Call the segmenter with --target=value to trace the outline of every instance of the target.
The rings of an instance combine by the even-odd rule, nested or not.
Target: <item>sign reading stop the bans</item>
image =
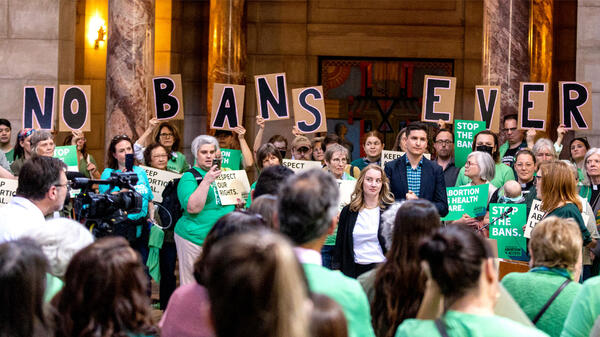
[[[525,224],[527,217],[527,208],[525,204],[490,204],[489,210],[490,218],[490,222],[495,220],[494,224],[490,226],[489,233],[489,238],[497,240],[498,252],[498,257],[501,258],[517,260],[528,260],[526,252],[526,242],[525,238],[522,234],[522,229]],[[513,209],[506,217],[498,219],[511,206]]]
[[[486,129],[486,123],[483,121],[456,120],[454,130],[454,142],[455,164],[456,167],[461,167],[465,165],[467,157],[472,151],[472,144],[474,137],[477,133]]]
[[[65,163],[68,167],[67,171],[78,172],[78,163],[77,150],[75,145],[70,146],[59,146],[55,147],[54,157],[59,159]]]

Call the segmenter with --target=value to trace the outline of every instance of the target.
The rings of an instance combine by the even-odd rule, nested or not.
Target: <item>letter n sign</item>
[[[255,79],[257,106],[258,114],[262,116],[265,120],[270,120],[289,119],[290,116],[288,108],[287,87],[285,73],[276,73],[278,74],[256,75]]]
[[[580,130],[591,130],[592,128],[593,115],[592,104],[592,84],[589,82],[559,82],[559,96],[560,118],[560,123],[565,125],[565,129]]]
[[[50,86],[24,86],[23,107],[23,128],[32,128],[49,130],[53,130],[54,110],[54,98],[55,88]]]

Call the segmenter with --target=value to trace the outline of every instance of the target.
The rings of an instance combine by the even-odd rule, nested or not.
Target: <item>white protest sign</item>
[[[356,183],[356,180],[336,180],[338,184],[339,190],[339,210],[340,210],[351,202],[351,196],[354,191]]]
[[[545,213],[541,209],[541,200],[533,200],[530,211],[525,228],[524,237],[530,239],[532,230],[543,217]]]
[[[6,204],[11,200],[15,193],[18,185],[18,180],[12,179],[8,179],[0,178],[0,204],[2,205]]]
[[[157,169],[151,167],[145,166],[139,166],[146,171],[151,189],[152,190],[154,199],[152,200],[155,202],[162,202],[162,193],[167,184],[172,180],[177,178],[181,178],[181,174],[174,173],[169,171]]]
[[[244,201],[246,200],[250,191],[250,186],[247,175],[245,170],[233,170],[229,171],[223,171],[215,181],[217,189],[222,205],[234,205],[238,203],[238,199]]]
[[[292,170],[296,173],[300,172],[301,171],[307,170],[315,168],[321,169],[322,168],[322,164],[318,161],[293,160],[289,159],[283,159],[282,165],[291,169]]]
[[[381,166],[385,168],[385,164],[398,158],[404,155],[405,153],[406,152],[396,151],[392,151],[384,150],[382,151],[381,160]],[[430,159],[431,155],[429,153],[425,153],[424,156],[425,158]]]

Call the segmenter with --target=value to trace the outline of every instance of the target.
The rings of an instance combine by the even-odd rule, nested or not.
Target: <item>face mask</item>
[[[492,147],[485,145],[478,145],[480,146],[476,146],[476,151],[486,152],[492,155],[493,147]]]
[[[280,153],[282,158],[285,158],[286,152],[286,151],[279,150]]]

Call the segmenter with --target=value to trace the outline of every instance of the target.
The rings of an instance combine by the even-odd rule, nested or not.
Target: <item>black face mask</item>
[[[285,158],[286,152],[285,150],[281,151],[283,150],[279,150],[280,153],[282,158]]]
[[[486,152],[492,155],[493,149],[494,148],[486,145],[478,145],[480,146],[476,146],[476,151]]]

